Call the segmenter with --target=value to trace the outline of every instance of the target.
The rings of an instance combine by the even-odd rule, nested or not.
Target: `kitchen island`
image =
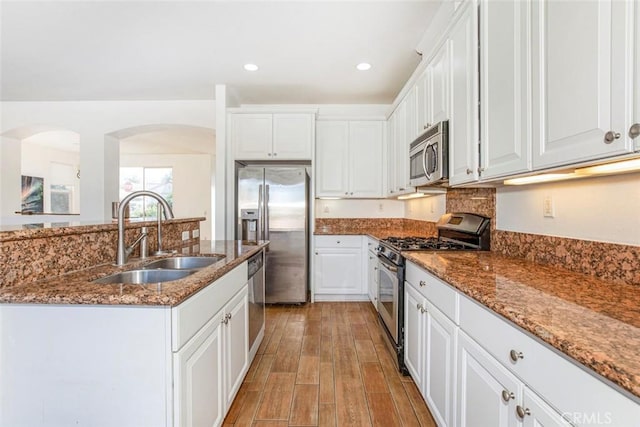
[[[0,425],[23,426],[66,426],[70,425],[121,426],[220,425],[249,367],[247,259],[265,249],[269,242],[216,241],[207,243],[201,242],[189,255],[224,255],[223,259],[180,280],[143,285],[123,284],[95,284],[92,280],[123,270],[138,268],[156,259],[134,260],[122,268],[109,263],[35,282],[29,282],[0,289]]]

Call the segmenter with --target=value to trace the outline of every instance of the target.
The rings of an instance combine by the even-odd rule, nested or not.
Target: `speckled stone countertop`
[[[637,286],[611,283],[594,277],[554,267],[545,266],[528,261],[487,252],[403,252],[406,259],[424,268],[470,297],[636,396],[640,397],[640,293]]]
[[[191,255],[225,255],[224,259],[183,279],[157,284],[136,285],[132,284],[95,284],[91,281],[121,271],[136,269],[162,257],[150,257],[144,260],[130,259],[129,263],[122,267],[117,267],[112,264],[105,264],[40,281],[18,285],[0,290],[0,303],[57,304],[135,305],[158,305],[175,306],[237,266],[266,246],[269,242],[261,241],[249,244],[239,241],[201,241],[200,245]]]

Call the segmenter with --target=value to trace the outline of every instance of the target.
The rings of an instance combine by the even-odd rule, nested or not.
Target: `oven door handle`
[[[381,260],[381,262],[380,263],[387,269],[392,272],[397,273],[398,271],[397,267],[389,265],[385,262]]]

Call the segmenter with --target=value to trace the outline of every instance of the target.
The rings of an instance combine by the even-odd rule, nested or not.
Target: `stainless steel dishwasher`
[[[257,351],[258,343],[256,343],[257,338],[264,333],[265,315],[265,281],[264,258],[264,251],[259,252],[248,260],[248,283],[249,305],[249,346],[251,358]]]

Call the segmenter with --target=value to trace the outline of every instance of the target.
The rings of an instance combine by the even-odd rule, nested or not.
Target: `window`
[[[120,200],[135,191],[146,190],[156,192],[166,199],[172,208],[173,206],[172,196],[173,198],[172,168],[164,167],[120,167]],[[155,199],[147,197],[140,197],[132,200],[129,205],[130,213],[130,218],[140,218],[149,219],[157,217],[157,203]]]

